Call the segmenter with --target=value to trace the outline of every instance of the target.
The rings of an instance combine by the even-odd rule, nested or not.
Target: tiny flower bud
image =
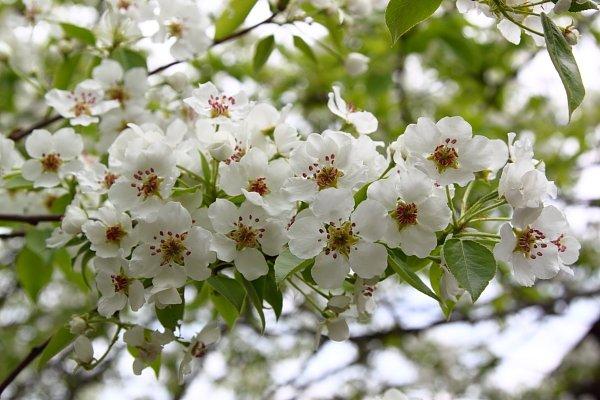
[[[576,28],[572,26],[569,26],[563,29],[563,35],[568,43],[573,46],[577,44],[580,36],[579,32]]]
[[[79,335],[83,334],[86,330],[88,326],[87,322],[82,318],[79,316],[73,316],[69,322],[70,332],[73,334]]]
[[[366,56],[359,53],[354,52],[349,54],[345,61],[345,67],[348,74],[352,76],[356,76],[360,75],[364,73],[368,70],[368,66],[370,59]]]
[[[349,328],[345,319],[341,318],[337,318],[335,319],[330,319],[326,321],[327,331],[328,329],[328,335],[331,340],[340,342],[349,339]]]
[[[74,342],[74,347],[73,345],[74,353],[74,358],[76,362],[80,365],[85,366],[91,363],[93,359],[93,347],[90,339],[83,335],[79,335]]]
[[[213,143],[208,146],[208,150],[211,156],[216,160],[220,161],[224,161],[231,157],[234,151],[233,146],[229,142],[225,141],[222,141]]]
[[[85,212],[79,207],[70,205],[67,208],[64,216],[62,222],[61,226],[64,232],[68,234],[75,235],[81,232],[81,228],[83,224],[87,221],[87,216]]]

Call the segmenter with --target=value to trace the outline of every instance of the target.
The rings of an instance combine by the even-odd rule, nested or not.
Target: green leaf
[[[224,276],[221,275],[217,276],[211,276],[206,282],[216,291],[226,299],[234,306],[238,313],[242,310],[244,304],[245,294],[246,292],[243,286],[237,280]]]
[[[66,325],[61,327],[58,331],[53,334],[48,344],[44,349],[39,358],[37,365],[38,370],[41,370],[47,363],[50,360],[56,355],[64,349],[75,339],[75,335],[71,333],[68,325]]]
[[[69,193],[68,193],[53,201],[51,207],[51,212],[55,214],[64,214],[65,211],[68,205],[70,205],[73,199],[73,194]]]
[[[299,50],[308,58],[312,60],[312,61],[316,63],[318,62],[316,57],[311,47],[300,37],[295,35],[293,38],[293,42],[295,47]]]
[[[368,189],[371,183],[366,183],[368,184],[363,185],[354,195],[355,208],[357,206],[365,200],[367,199],[367,195]]]
[[[577,64],[572,52],[572,49],[564,37],[562,32],[545,13],[541,13],[541,19],[548,52],[564,86],[567,96],[569,112],[569,121],[575,109],[583,102],[585,94],[585,90]]]
[[[402,258],[403,254],[397,250],[388,249],[388,264],[400,277],[410,285],[422,293],[434,299],[439,302],[440,298],[423,282],[415,272],[414,273]]]
[[[224,320],[230,328],[233,328],[236,322],[239,315],[239,310],[234,307],[227,299],[217,292],[213,291],[210,296],[213,304],[215,308],[218,313]]]
[[[47,262],[44,258],[34,252],[27,246],[23,248],[16,261],[16,272],[20,283],[31,300],[35,302],[39,293],[51,280],[53,270],[51,264]]]
[[[494,277],[496,270],[496,262],[492,253],[488,248],[477,242],[470,240],[463,240],[454,238],[446,241],[443,247],[443,258],[450,271],[457,280],[460,285],[471,294],[473,302],[477,300],[489,282]]]
[[[270,269],[268,275],[260,278],[262,285],[263,298],[272,306],[274,312],[277,320],[279,318],[282,312],[283,302],[283,296],[281,291],[278,287],[275,278],[274,269]],[[256,283],[255,288],[259,283],[259,279],[253,282],[254,285]]]
[[[259,316],[261,323],[261,333],[264,332],[265,326],[265,320],[263,308],[263,301],[262,294],[258,291],[256,289],[252,283],[247,280],[240,274],[236,273],[238,280],[242,282],[249,298],[257,312]]]
[[[570,12],[577,12],[594,9],[593,10],[599,9],[598,8],[597,4],[592,1],[588,1],[581,3],[579,3],[574,0],[571,5],[569,9]],[[552,0],[553,3],[557,3],[559,1],[557,0]]]
[[[290,275],[300,271],[310,266],[314,261],[313,259],[303,260],[295,256],[286,247],[279,255],[275,261],[274,267],[275,279],[276,284],[279,285]]]
[[[111,58],[119,62],[124,69],[127,70],[138,67],[147,68],[146,61],[146,57],[139,52],[126,48],[119,47],[111,53]]]
[[[414,26],[428,18],[436,11],[443,0],[391,0],[388,4],[385,13],[386,24],[390,32],[394,45],[400,37]]]
[[[161,309],[155,307],[155,311],[158,319],[162,326],[171,331],[175,330],[179,325],[181,320],[183,320],[185,305],[185,299],[183,295],[182,296],[183,302],[179,304],[173,304]]]
[[[76,39],[80,41],[85,44],[93,46],[96,42],[96,38],[93,32],[86,28],[79,26],[67,23],[59,23],[65,35],[70,38]]]
[[[230,0],[223,12],[215,22],[215,41],[220,40],[234,32],[238,27],[242,25],[244,21],[254,6],[257,2],[257,0]]]
[[[60,89],[66,89],[70,87],[71,79],[75,74],[76,69],[80,62],[81,58],[81,53],[74,53],[76,54],[67,55],[60,65],[54,73],[53,80],[53,87]]]
[[[275,42],[274,37],[275,36],[271,35],[264,38],[257,43],[253,60],[253,68],[257,71],[261,69],[267,61],[272,52],[274,48]]]
[[[435,293],[439,296],[441,300],[439,303],[442,311],[444,315],[447,319],[450,317],[455,305],[454,301],[447,299],[443,299],[441,291],[441,282],[444,272],[439,264],[435,263],[431,265],[429,271],[430,283]]]
[[[33,183],[29,181],[24,178],[19,174],[20,175],[13,176],[7,179],[4,179],[4,184],[3,188],[6,189],[14,190],[21,189],[29,189],[33,188]]]

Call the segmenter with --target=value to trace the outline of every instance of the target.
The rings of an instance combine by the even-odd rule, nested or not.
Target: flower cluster
[[[486,267],[486,284],[496,272],[496,260],[508,266],[518,284],[530,286],[538,279],[551,279],[578,260],[579,245],[560,210],[547,202],[558,195],[556,186],[546,176],[544,163],[534,158],[532,143],[509,133],[507,142],[473,134],[472,127],[462,117],[421,118],[388,146],[372,138],[380,128],[376,116],[343,99],[341,88],[334,85],[326,101],[334,122],[324,132],[299,131],[290,105],[280,109],[266,101],[255,101],[243,92],[223,91],[211,82],[198,83],[180,72],[152,80],[146,68],[106,58],[94,65],[88,78],[74,84],[71,90],[53,88],[44,93],[45,104],[59,114],[53,121],[64,125],[56,130],[34,129],[25,139],[23,152],[11,139],[0,137],[0,174],[6,191],[21,188],[49,195],[51,209],[62,205],[60,224],[46,241],[48,248],[66,250],[85,279],[92,266],[96,309],[71,319],[70,331],[74,336],[74,359],[81,368],[93,368],[103,357],[94,360],[92,337],[98,323],[116,323],[116,332],[110,349],[124,328],[123,339],[134,357],[133,370],[138,375],[146,367],[155,368],[164,347],[174,342],[182,345],[179,379],[190,373],[192,359],[201,358],[220,339],[221,327],[213,320],[189,341],[181,336],[187,286],[207,291],[238,312],[244,304],[253,304],[264,321],[263,302],[280,295],[288,283],[305,296],[333,341],[349,338],[348,318],[366,321],[374,309],[376,284],[394,274],[410,274],[407,283],[437,299],[446,309],[467,290],[474,301],[480,295],[465,285],[455,266],[480,270],[450,251],[452,242],[473,247],[494,262]],[[142,36],[141,24],[151,21],[159,27],[150,37],[167,45],[175,58],[192,58],[214,44],[206,34],[209,19],[194,2],[183,0],[112,0],[96,26],[97,49],[109,52]],[[369,15],[371,1],[311,1],[317,7],[347,17]],[[500,30],[514,43],[520,36],[520,28],[530,26],[528,12],[512,14],[504,10]],[[154,330],[120,319],[150,307],[165,330]],[[345,66],[352,76],[366,72],[368,61],[363,55],[351,53]],[[430,289],[411,268],[411,262],[441,273]],[[459,9],[481,8],[485,12],[498,13],[488,2],[459,1]],[[33,22],[50,10],[29,7],[27,17]],[[521,10],[531,8],[513,0],[511,7]],[[270,304],[278,317],[282,307]],[[478,198],[470,195],[479,184]],[[262,293],[272,289],[271,298]]]

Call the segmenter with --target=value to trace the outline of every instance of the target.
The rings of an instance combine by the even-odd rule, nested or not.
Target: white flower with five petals
[[[247,96],[243,91],[235,95],[222,94],[210,81],[201,85],[192,92],[192,97],[184,99],[184,103],[188,105],[198,114],[200,118],[209,120],[215,124],[220,124],[228,122],[239,122],[245,118],[250,110]]]
[[[96,256],[103,258],[122,257],[128,257],[132,249],[137,243],[137,239],[133,230],[131,217],[127,213],[117,210],[111,203],[107,203],[95,212],[91,212],[90,218],[81,228],[91,244],[91,249],[95,252]]]
[[[327,104],[330,111],[341,118],[347,123],[353,125],[359,134],[369,134],[375,132],[378,127],[378,122],[372,113],[364,111],[357,111],[353,105],[348,103],[341,97],[339,86],[333,86],[333,92],[328,94],[329,99]]]
[[[123,339],[127,345],[135,349],[135,358],[133,364],[133,370],[136,375],[140,375],[143,369],[149,366],[155,359],[161,355],[164,346],[174,340],[174,336],[172,332],[168,331],[163,332],[155,331],[151,332],[144,329],[142,326],[136,325],[125,332]]]
[[[114,313],[123,309],[129,304],[132,311],[137,311],[142,307],[145,301],[145,290],[143,284],[138,280],[133,278],[129,270],[128,265],[129,261],[120,258],[102,259],[94,259],[94,266],[97,272],[96,279],[96,284],[101,294],[97,309],[99,314],[106,317],[111,317]]]
[[[187,348],[178,370],[178,375],[179,383],[183,384],[184,376],[190,374],[192,370],[191,364],[194,359],[199,359],[204,357],[209,347],[219,341],[221,336],[221,332],[219,326],[215,323],[209,323],[196,335],[192,339]]]

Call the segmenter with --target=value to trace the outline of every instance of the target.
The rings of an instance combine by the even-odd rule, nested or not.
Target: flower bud
[[[360,75],[364,73],[368,70],[368,66],[370,59],[366,56],[360,53],[353,52],[349,54],[345,61],[345,66],[347,73],[351,76],[356,76]]]
[[[9,46],[4,42],[0,41],[0,63],[8,62],[10,58],[12,52],[10,46]]]
[[[573,26],[569,26],[563,29],[563,35],[568,43],[573,46],[577,44],[579,39],[580,35],[579,31],[574,27]]]
[[[88,220],[87,216],[85,212],[81,208],[77,206],[69,205],[66,210],[64,217],[63,217],[61,226],[64,232],[71,235],[75,235],[80,233],[82,225]]]
[[[84,366],[91,363],[93,359],[93,347],[91,342],[89,338],[83,335],[79,335],[74,342],[74,358],[77,363]]]
[[[327,331],[328,329],[328,336],[331,340],[340,342],[349,339],[349,328],[345,319],[341,318],[337,318],[335,319],[330,319],[326,321]]]
[[[208,150],[210,154],[215,160],[220,161],[224,161],[230,158],[234,151],[233,145],[227,141],[220,141],[212,143],[208,146]]]
[[[73,316],[69,322],[70,332],[73,334],[79,335],[83,334],[86,330],[88,326],[87,322],[82,318],[79,316]]]

